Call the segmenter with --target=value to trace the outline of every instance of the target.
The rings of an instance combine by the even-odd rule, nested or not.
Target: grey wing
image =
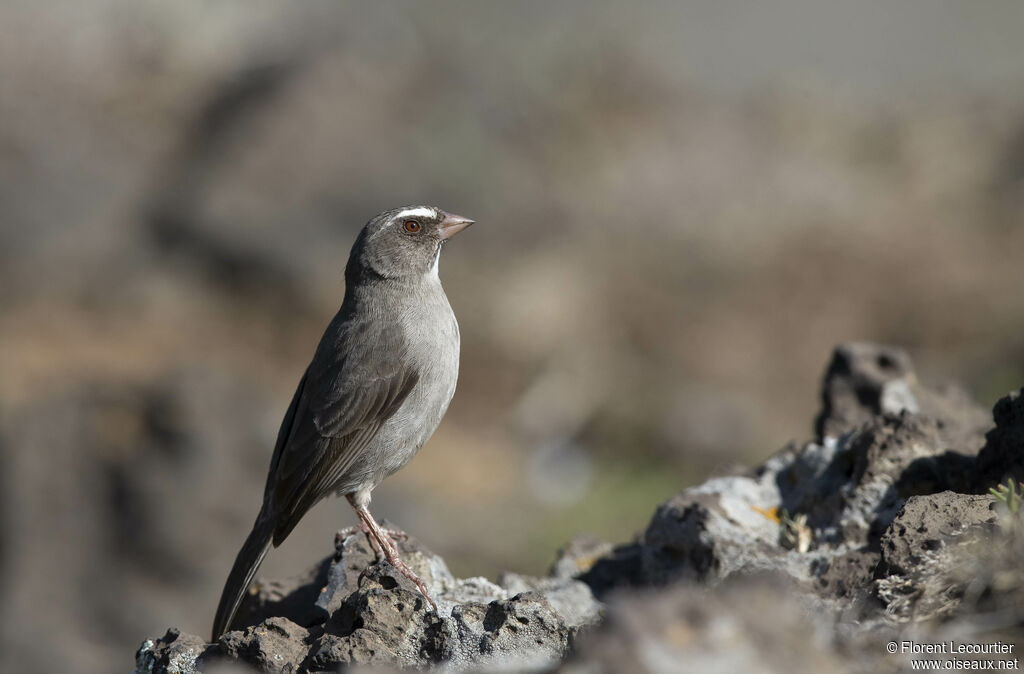
[[[293,432],[298,407],[302,401],[307,378],[307,374],[305,372],[299,383],[283,419],[277,437],[265,488],[265,501],[271,492],[276,481],[277,470],[284,449],[291,437]]]
[[[283,540],[308,510],[334,489],[387,420],[397,411],[419,380],[419,373],[403,365],[397,357],[387,359],[383,354],[401,354],[401,349],[382,348],[379,340],[364,340],[327,351],[328,359],[319,352],[304,377],[294,403],[297,423],[293,422],[288,437],[272,465],[273,487],[268,483],[268,496],[272,498],[278,518],[274,536],[275,544]]]

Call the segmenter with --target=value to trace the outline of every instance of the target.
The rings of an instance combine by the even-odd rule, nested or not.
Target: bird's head
[[[447,240],[473,223],[470,219],[448,213],[441,209],[430,206],[409,206],[386,211],[372,218],[363,229],[352,248],[346,275],[367,273],[386,278],[413,277],[436,273],[441,248]]]

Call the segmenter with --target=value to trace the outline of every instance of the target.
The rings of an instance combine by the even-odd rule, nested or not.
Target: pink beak
[[[446,213],[444,218],[439,225],[439,235],[442,240],[446,240],[473,224],[473,220],[457,215]]]

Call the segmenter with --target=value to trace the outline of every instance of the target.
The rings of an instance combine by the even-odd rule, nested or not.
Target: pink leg
[[[393,532],[381,528],[366,507],[357,505],[350,495],[349,500],[353,506],[360,520],[359,531],[368,531],[369,536],[381,550],[389,563],[404,576],[414,583],[420,592],[432,606],[435,612],[439,612],[435,602],[428,592],[424,583],[406,563],[400,558],[397,548],[391,538]],[[404,536],[404,532],[394,532]]]

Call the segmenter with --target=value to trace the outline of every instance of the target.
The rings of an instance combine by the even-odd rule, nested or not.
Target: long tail
[[[255,523],[253,528],[238,554],[224,587],[217,610],[213,626],[213,641],[217,641],[222,634],[230,627],[245,593],[270,547],[274,529],[273,519],[267,517],[261,512]]]

